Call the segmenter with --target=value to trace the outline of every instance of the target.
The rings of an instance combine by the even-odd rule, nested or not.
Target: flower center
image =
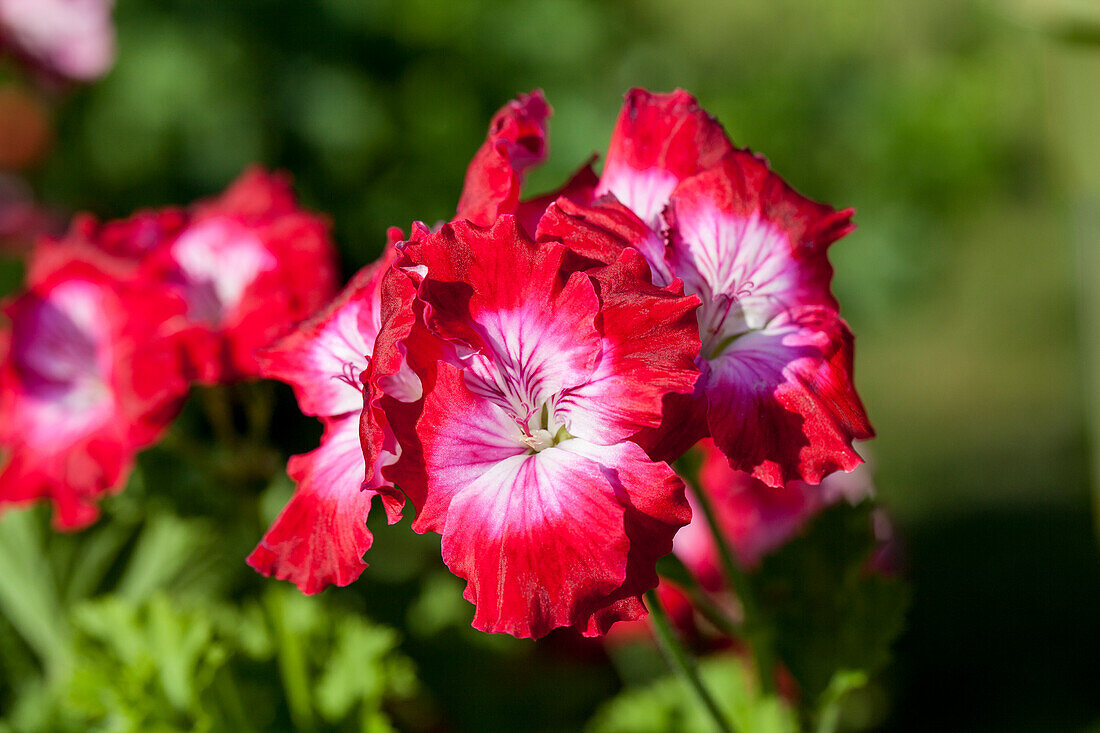
[[[522,420],[517,416],[516,421],[521,431],[520,440],[534,453],[540,452],[572,437],[564,424],[557,424],[554,418],[553,409],[549,403],[544,403],[540,410],[530,409]]]
[[[277,261],[258,236],[243,225],[228,219],[212,219],[193,226],[180,235],[172,247],[172,254],[180,270],[181,283],[191,319],[216,326],[240,304],[247,289],[260,274],[275,269]]]

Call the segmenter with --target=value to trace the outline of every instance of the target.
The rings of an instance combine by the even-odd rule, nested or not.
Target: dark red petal
[[[851,471],[863,461],[852,447],[853,439],[867,439],[874,435],[852,381],[853,336],[836,313],[826,308],[812,307],[795,310],[776,319],[768,328],[743,335],[732,342],[726,351],[709,363],[709,372],[704,376],[710,432],[719,448],[728,456],[733,467],[746,471],[773,487],[798,478],[814,485],[835,470]]]
[[[490,226],[501,214],[515,214],[520,200],[520,191],[524,173],[530,167],[541,162],[546,154],[546,121],[551,113],[541,91],[537,89],[514,99],[496,113],[491,121],[487,138],[475,155],[467,171],[464,186],[457,209],[457,218],[468,220],[480,226]]]
[[[720,124],[699,107],[694,97],[680,89],[668,94],[655,94],[642,89],[633,89],[628,92],[613,134],[597,194],[612,193],[655,230],[660,228],[659,217],[676,185],[682,180],[716,163],[732,146]]]

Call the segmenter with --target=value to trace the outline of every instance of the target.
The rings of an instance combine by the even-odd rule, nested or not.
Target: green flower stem
[[[680,642],[672,628],[668,616],[655,591],[651,590],[646,593],[646,603],[654,631],[660,648],[669,664],[701,702],[715,723],[716,729],[722,733],[734,733],[734,729],[728,721],[703,683],[693,659]]]
[[[702,510],[718,550],[724,573],[742,608],[744,618],[741,636],[748,645],[756,667],[762,692],[769,694],[774,693],[774,655],[772,649],[772,634],[770,625],[757,601],[748,575],[741,569],[720,527],[713,507],[705,491],[699,490],[693,494]]]
[[[705,591],[698,587],[683,589],[694,608],[712,625],[722,633],[733,638],[740,637],[743,631],[719,606],[712,601]]]

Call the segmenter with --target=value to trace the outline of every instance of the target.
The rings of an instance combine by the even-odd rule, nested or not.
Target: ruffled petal
[[[600,337],[594,322],[600,306],[590,280],[580,272],[566,280],[561,266],[566,249],[560,246],[538,247],[529,239],[512,216],[503,216],[489,229],[462,222],[444,225],[441,230],[405,247],[405,254],[412,265],[425,269],[417,294],[424,307],[424,322],[436,335],[466,347],[472,378],[480,381],[483,394],[495,394],[501,404],[534,406],[556,391],[584,383],[591,373],[600,350]]]
[[[852,381],[852,336],[846,324],[834,312],[826,308],[813,307],[794,310],[775,319],[767,328],[737,337],[721,355],[710,362],[704,378],[709,430],[719,448],[728,456],[733,467],[746,471],[771,486],[780,486],[786,481],[800,479],[815,485],[834,470],[851,471],[863,461],[852,447],[852,439],[867,439],[874,435]]]
[[[293,387],[300,407],[305,414],[320,416],[335,416],[361,410],[363,403],[360,375],[366,367],[381,324],[380,303],[381,282],[386,270],[396,257],[397,251],[390,247],[380,260],[361,269],[338,296],[324,309],[271,347],[258,353],[263,376],[284,381]]]
[[[612,197],[604,197],[589,205],[583,205],[569,199],[559,199],[549,206],[539,223],[536,238],[538,242],[561,242],[577,255],[594,262],[610,264],[616,261],[624,248],[634,248],[644,256],[650,267],[652,282],[659,286],[669,285],[674,279],[665,260],[665,243],[663,238],[640,219],[629,209]]]
[[[490,226],[501,214],[515,214],[520,200],[520,191],[524,173],[528,168],[541,162],[546,156],[546,121],[552,112],[541,91],[537,89],[528,94],[522,94],[499,110],[491,121],[487,138],[475,155],[467,171],[464,186],[457,209],[457,219],[464,219],[481,226]]]
[[[684,483],[666,463],[651,461],[642,449],[634,443],[626,442],[611,446],[595,445],[579,439],[562,442],[559,447],[563,450],[596,462],[625,507],[624,522],[630,545],[626,576],[622,585],[608,598],[592,611],[586,622],[578,624],[585,636],[603,636],[615,622],[634,620],[647,614],[641,597],[647,591],[657,586],[656,561],[671,551],[675,534],[691,521],[692,514],[686,498]]]
[[[706,353],[720,346],[724,338],[762,327],[781,312],[795,306],[820,305],[836,309],[837,305],[829,290],[832,270],[825,253],[830,243],[851,230],[851,210],[837,211],[802,197],[769,169],[765,161],[745,151],[733,151],[712,168],[684,181],[675,191],[666,215],[670,236],[668,258],[672,271],[684,280],[686,291],[699,294],[704,304],[699,316]]]
[[[578,387],[567,390],[556,401],[556,409],[563,417],[571,434],[597,444],[608,445],[629,439],[641,430],[658,427],[662,419],[663,400],[670,393],[691,394],[698,376],[695,359],[700,349],[695,314],[699,301],[693,296],[684,297],[678,285],[663,289],[649,284],[649,269],[641,254],[631,249],[625,249],[614,264],[590,272],[599,289],[601,305],[600,327],[602,338],[600,357],[595,369],[587,381]]]
[[[668,94],[656,94],[637,88],[628,92],[612,137],[597,194],[611,193],[656,231],[661,229],[660,215],[677,184],[682,180],[716,163],[732,146],[720,124],[699,107],[694,97],[680,89]]]
[[[287,472],[297,485],[293,496],[248,559],[248,564],[262,574],[293,582],[304,594],[315,594],[332,584],[343,586],[355,580],[368,565],[361,559],[372,543],[372,536],[366,525],[372,499],[377,492],[362,489],[365,464],[359,441],[358,416],[352,415],[327,423],[320,447],[308,454],[291,457]]]

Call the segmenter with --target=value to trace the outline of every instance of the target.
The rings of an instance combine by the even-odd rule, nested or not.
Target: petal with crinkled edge
[[[724,338],[764,326],[785,309],[798,306],[821,305],[836,309],[838,305],[829,290],[832,270],[826,256],[828,245],[851,230],[851,210],[838,211],[800,196],[767,167],[766,162],[746,151],[733,151],[712,168],[684,181],[675,191],[665,216],[670,229],[668,259],[672,272],[684,280],[686,291],[700,294],[704,304],[699,313],[705,352],[721,346]]]
[[[407,244],[404,251],[408,261],[426,272],[418,288],[418,298],[424,305],[424,320],[429,329],[445,340],[455,342],[475,352],[468,356],[471,375],[482,383],[484,393],[498,395],[502,405],[506,402],[534,407],[548,395],[583,383],[590,377],[600,349],[600,337],[594,322],[600,306],[590,279],[580,272],[566,279],[561,263],[567,252],[563,246],[537,246],[522,230],[513,216],[503,216],[488,229],[462,222],[448,224],[419,242]]]
[[[297,485],[293,496],[248,559],[248,563],[260,573],[293,582],[304,594],[315,594],[330,585],[344,586],[355,580],[368,565],[361,559],[372,543],[372,535],[365,524],[376,492],[362,489],[365,464],[359,441],[358,414],[327,422],[320,447],[310,453],[291,457],[287,471]]]
[[[585,636],[605,635],[613,623],[638,619],[646,614],[642,594],[658,585],[656,560],[672,551],[674,534],[691,521],[691,510],[686,499],[684,483],[666,463],[652,461],[639,446],[629,441],[610,446],[598,446],[579,439],[563,442],[559,448],[591,460],[601,466],[604,475],[624,505],[625,530],[630,543],[626,575],[623,585],[591,611],[588,620],[577,625]]]
[[[414,525],[415,530],[441,533],[443,558],[451,570],[468,581],[465,597],[477,606],[474,623],[478,629],[524,637],[540,637],[554,628],[578,623],[625,582],[629,542],[624,525],[624,509],[599,464],[555,447],[531,455],[514,421],[498,406],[468,390],[462,371],[442,362],[433,390],[427,394],[418,430],[423,441],[427,496]]]
[[[627,440],[643,429],[656,427],[661,423],[664,397],[672,393],[691,394],[698,376],[695,361],[699,348],[695,311],[699,301],[693,296],[684,296],[678,283],[663,290],[649,283],[649,269],[643,257],[632,249],[625,249],[613,264],[589,272],[599,286],[601,347],[599,359],[591,376],[580,386],[565,391],[557,401],[557,409],[569,426],[570,433],[594,443],[606,445]]]
[[[468,220],[480,226],[490,226],[501,214],[515,214],[519,203],[523,175],[528,168],[541,162],[546,156],[546,121],[552,112],[541,91],[537,89],[528,94],[522,94],[501,108],[491,120],[487,138],[470,163],[457,209],[457,218]]]
[[[360,270],[337,297],[319,313],[302,324],[290,334],[258,354],[263,376],[283,381],[293,386],[300,408],[305,414],[317,416],[337,416],[362,410],[363,402],[360,375],[367,365],[381,324],[380,303],[381,282],[386,270],[398,255],[395,249],[389,247],[382,258]]]
[[[597,194],[611,193],[656,231],[661,229],[660,215],[674,189],[680,181],[714,164],[733,148],[721,125],[701,108],[693,96],[679,89],[667,94],[656,94],[636,88],[628,92],[612,137]]]
[[[628,247],[638,250],[650,265],[652,283],[661,286],[669,285],[673,279],[665,259],[666,244],[663,237],[648,226],[629,209],[612,197],[606,196],[586,206],[566,198],[559,199],[549,206],[539,222],[536,239],[540,242],[561,242],[577,255],[595,262],[610,264],[617,260],[622,250]]]
[[[719,448],[729,457],[731,465],[774,487],[798,478],[814,485],[835,470],[851,471],[863,461],[852,447],[852,439],[867,439],[874,435],[852,381],[852,334],[838,315],[827,308],[811,307],[793,310],[775,319],[766,329],[751,332],[735,339],[722,355],[708,363],[705,385],[709,430]]]

